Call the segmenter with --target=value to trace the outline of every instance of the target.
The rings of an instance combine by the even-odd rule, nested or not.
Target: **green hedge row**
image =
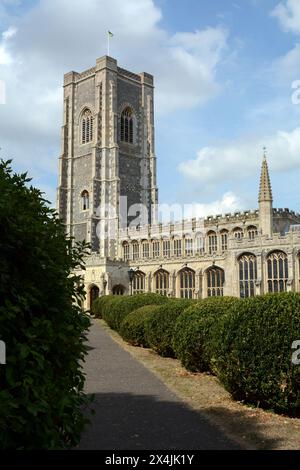
[[[123,320],[121,324],[120,330],[120,334],[124,340],[133,345],[136,346],[150,347],[150,345],[146,338],[146,334],[145,333],[147,321],[158,313],[156,311],[162,307],[159,305],[152,305],[146,305],[139,308],[128,314]]]
[[[146,294],[129,297],[116,298],[105,301],[100,309],[103,317],[111,327],[117,329],[125,339],[132,344],[151,347],[163,356],[177,357],[188,370],[213,372],[235,399],[251,404],[298,416],[300,415],[300,366],[292,363],[292,343],[300,338],[300,293],[283,293],[243,299],[228,297],[210,298],[198,301],[170,299],[153,294]]]
[[[145,305],[156,304],[161,304],[169,301],[165,296],[152,293],[147,293],[145,294],[141,294],[130,296],[116,296],[112,298],[108,301],[102,306],[102,317],[111,328],[119,332],[121,327],[121,324],[124,318],[131,312]]]

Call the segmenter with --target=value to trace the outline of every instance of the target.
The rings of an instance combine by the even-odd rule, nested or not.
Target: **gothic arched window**
[[[210,231],[208,234],[208,242],[209,254],[213,254],[217,252],[217,236],[215,232],[214,231]]]
[[[145,289],[145,275],[143,272],[139,271],[135,271],[133,276],[132,287],[132,293],[135,294],[144,293]]]
[[[239,272],[240,294],[240,298],[250,297],[255,295],[255,282],[257,279],[257,265],[256,256],[252,254],[242,254],[239,259]]]
[[[81,143],[84,144],[92,141],[93,139],[93,117],[92,112],[88,109],[86,109],[83,113],[81,121]]]
[[[221,244],[222,252],[227,251],[228,247],[228,231],[224,229],[224,230],[221,231]]]
[[[163,269],[159,269],[155,274],[155,289],[156,293],[166,296],[167,296],[169,287],[169,273]]]
[[[130,244],[129,246],[128,242],[124,242],[123,245],[123,255],[124,261],[128,261],[130,257]]]
[[[87,190],[84,190],[81,194],[81,206],[82,210],[88,210],[89,208],[89,194]]]
[[[186,269],[181,270],[179,274],[180,288],[180,297],[183,298],[193,298],[194,294],[195,284],[195,272],[188,268],[184,268]]]
[[[131,108],[130,107],[126,107],[123,111],[121,115],[121,127],[120,125],[121,131],[120,133],[121,141],[129,143],[133,143],[133,113]]]
[[[254,238],[257,237],[258,233],[257,227],[255,226],[250,226],[248,227],[247,228],[248,236],[250,240],[256,239]]]
[[[221,268],[215,267],[211,267],[206,271],[207,283],[207,293],[208,297],[223,296],[223,287],[225,278],[224,273],[224,272]]]
[[[244,235],[243,229],[242,229],[238,227],[233,230],[233,234],[235,238],[235,239],[239,240],[243,239]]]
[[[286,253],[279,251],[274,251],[268,255],[267,259],[268,277],[268,291],[274,293],[287,291],[286,290],[288,278],[288,259]]]
[[[138,259],[140,254],[139,251],[139,243],[136,241],[135,240],[132,244],[132,259],[134,260]]]

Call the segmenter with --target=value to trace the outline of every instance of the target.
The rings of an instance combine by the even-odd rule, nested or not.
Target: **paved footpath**
[[[95,400],[92,406],[96,413],[83,434],[79,449],[132,450],[185,450],[238,449],[238,444],[232,442],[217,428],[211,424],[198,412],[192,409],[171,391],[151,372],[118,345],[109,335],[96,319],[93,323],[89,335],[90,349],[85,368],[87,376],[86,391],[95,394]]]

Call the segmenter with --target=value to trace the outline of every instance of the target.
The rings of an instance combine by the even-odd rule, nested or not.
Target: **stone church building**
[[[266,156],[263,157],[259,186],[258,209],[208,217],[204,219],[196,218],[165,223],[158,221],[158,190],[156,184],[156,162],[154,133],[153,76],[144,72],[136,74],[119,67],[115,59],[105,56],[96,60],[96,65],[82,73],[70,72],[64,76],[64,111],[62,131],[62,151],[59,161],[59,183],[57,195],[57,209],[69,235],[78,240],[87,240],[91,246],[91,253],[86,260],[86,271],[82,272],[87,293],[86,308],[90,307],[96,297],[107,294],[124,295],[145,292],[155,292],[171,297],[204,298],[210,296],[230,295],[244,297],[273,292],[300,290],[300,215],[290,210],[273,208],[272,192]]]

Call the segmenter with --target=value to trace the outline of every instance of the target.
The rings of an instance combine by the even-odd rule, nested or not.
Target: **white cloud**
[[[217,215],[221,214],[230,213],[241,210],[243,208],[244,204],[241,198],[237,196],[234,192],[228,190],[220,199],[207,203],[196,203],[186,206],[184,210],[184,218],[186,219],[206,217],[210,215]]]
[[[249,177],[258,173],[262,156],[262,147],[266,145],[268,152],[268,159],[270,167],[272,171],[282,171],[300,168],[300,126],[291,132],[279,131],[274,136],[267,136],[263,139],[256,140],[256,139],[241,142],[237,141],[220,147],[203,147],[197,154],[197,158],[182,162],[178,167],[179,171],[189,180],[212,185],[216,185],[225,181],[237,181],[245,179],[249,179]]]
[[[300,34],[300,5],[299,0],[286,0],[285,2],[281,2],[272,10],[271,15],[278,19],[281,27],[285,32],[292,32],[296,34]]]
[[[10,26],[3,34],[0,44],[0,79],[5,80],[7,93],[7,105],[0,107],[0,145],[8,155],[13,154],[16,162],[31,173],[38,171],[56,173],[62,115],[62,90],[63,74],[71,70],[81,71],[94,65],[96,58],[106,53],[107,28],[114,33],[111,43],[111,55],[116,57],[120,66],[136,71],[144,70],[155,75],[156,97],[156,113],[167,113],[196,106],[215,96],[219,89],[215,73],[227,50],[227,32],[220,28],[209,27],[201,31],[170,34],[159,25],[163,14],[152,0],[85,0],[41,0],[20,16],[12,18]],[[8,4],[19,4],[14,0],[9,0],[1,4],[2,9]],[[10,10],[5,10],[7,24]]]

